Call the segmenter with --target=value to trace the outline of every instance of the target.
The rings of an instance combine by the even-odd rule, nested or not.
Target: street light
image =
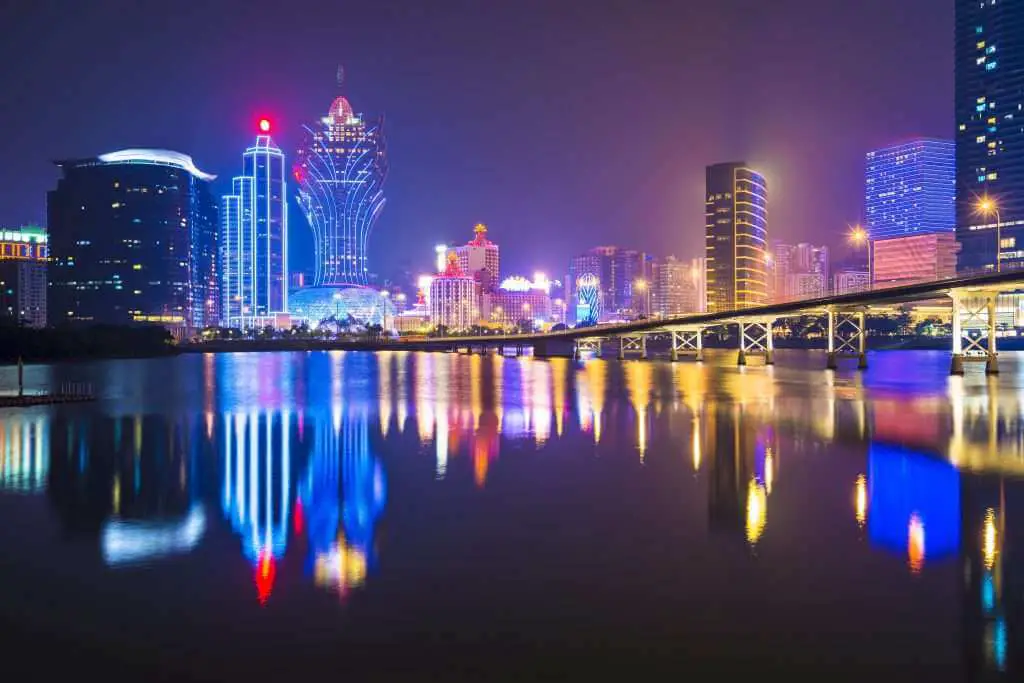
[[[996,223],[996,273],[1001,272],[1001,219],[997,200],[987,194],[979,198],[975,209],[981,214],[987,217],[994,214]]]
[[[847,234],[847,243],[857,249],[861,247],[867,247],[867,252],[869,279],[869,284],[873,279],[873,269],[872,246],[869,233],[862,225],[858,224],[850,225]]]
[[[648,282],[642,278],[636,280],[634,284],[635,288],[642,293],[646,293],[645,302],[645,308],[644,315],[650,315],[650,288]]]
[[[390,292],[386,290],[382,290],[380,293],[382,305],[382,319],[383,323],[382,327],[385,332],[387,329],[387,307],[388,297],[390,296]]]

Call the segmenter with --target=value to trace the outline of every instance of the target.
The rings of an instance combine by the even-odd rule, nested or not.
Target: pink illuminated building
[[[880,240],[872,241],[872,282],[877,286],[892,286],[937,280],[952,277],[956,274],[956,255],[960,247],[953,232],[937,232]]]
[[[462,272],[470,276],[479,283],[483,291],[491,291],[497,288],[500,278],[500,261],[498,245],[487,238],[487,228],[484,224],[480,223],[474,227],[474,239],[464,245],[454,249]]]

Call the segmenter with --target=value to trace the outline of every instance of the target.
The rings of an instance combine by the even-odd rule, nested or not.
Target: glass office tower
[[[178,336],[193,334],[202,328],[219,323],[221,297],[219,292],[217,206],[209,187],[215,176],[200,171],[189,156],[168,150],[128,149],[91,158],[56,162],[62,173],[56,188],[48,193],[48,222],[51,263],[48,314],[50,324],[115,324],[152,323],[164,325]]]
[[[957,238],[962,243],[957,270],[963,273],[991,272],[996,268],[997,240],[1002,270],[1024,268],[1024,87],[1024,3],[1019,0],[982,1],[978,0],[956,0],[955,37],[956,193],[956,216]]]

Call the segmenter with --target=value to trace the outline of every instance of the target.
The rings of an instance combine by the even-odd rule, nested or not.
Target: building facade
[[[841,269],[833,274],[832,290],[834,294],[839,295],[867,291],[870,287],[870,271],[862,269]]]
[[[153,323],[164,325],[177,335],[187,335],[219,322],[221,301],[219,268],[217,206],[209,186],[215,176],[200,171],[189,156],[168,150],[128,149],[91,158],[56,162],[62,173],[56,188],[48,193],[49,246],[51,255],[48,318],[52,325]]]
[[[995,270],[998,231],[1001,237],[1002,269],[1024,268],[1024,104],[1024,3],[1017,1],[983,2],[978,0],[956,0],[955,11],[956,215],[957,236],[962,245],[957,269],[966,274]],[[990,198],[997,211],[978,211],[981,198]]]
[[[318,123],[303,127],[303,142],[298,152],[293,172],[298,186],[298,203],[313,233],[315,268],[312,286],[335,286],[368,285],[370,278],[369,263],[367,253],[368,239],[385,203],[383,188],[388,168],[382,118],[368,119],[356,114],[345,96],[338,95],[325,115]]]
[[[865,215],[867,232],[871,239],[886,239],[933,232],[952,232],[955,228],[955,146],[953,141],[921,138],[870,152],[866,156],[865,185]]]
[[[482,291],[489,292],[495,290],[500,282],[500,251],[498,245],[487,238],[487,229],[484,224],[480,223],[474,227],[474,238],[463,246],[459,246],[454,248],[462,272],[471,276],[479,283]]]
[[[892,286],[923,282],[953,277],[957,271],[957,253],[960,247],[954,232],[921,234],[872,242],[873,255],[872,262],[872,272],[873,286]]]
[[[707,312],[718,312],[766,304],[768,299],[767,242],[768,238],[767,185],[764,176],[743,162],[712,165],[706,168],[705,236],[707,292]]]
[[[615,246],[603,246],[593,248],[571,260],[568,275],[566,279],[567,289],[574,286],[582,275],[593,274],[601,284],[601,303],[602,321],[634,318],[640,315],[648,315],[650,311],[653,279],[653,258],[643,252],[625,249]],[[575,291],[567,291],[566,298],[571,301],[577,298]]]
[[[458,257],[450,252],[445,272],[439,274],[431,280],[428,302],[430,313],[430,321],[433,326],[443,326],[451,332],[466,330],[481,322],[479,285],[473,277],[464,273],[459,266]]]
[[[269,136],[270,124],[266,119],[260,121],[260,132],[255,143],[243,153],[243,174],[232,179],[232,192],[222,198],[221,211],[222,226],[221,245],[223,255],[222,266],[223,324],[235,327],[263,326],[264,322],[288,310],[288,286],[287,241],[288,237],[287,188],[284,155]]]
[[[482,299],[481,314],[485,321],[505,326],[516,325],[524,321],[536,321],[547,322],[554,318],[554,306],[550,295],[551,282],[541,274],[537,274],[532,281],[522,276],[514,276],[502,281],[501,285],[492,292],[483,292]]]
[[[18,325],[40,328],[47,325],[47,272],[48,250],[46,229],[36,226],[24,226],[20,228],[0,229],[0,315],[9,319]]]
[[[672,255],[665,259],[654,263],[652,279],[652,315],[659,317],[668,317],[703,312],[706,298],[706,292],[704,286],[704,258],[696,258],[688,261],[680,260]]]
[[[829,251],[827,246],[817,246],[806,243],[790,244],[775,242],[772,249],[771,288],[773,301],[780,302],[822,297],[828,293],[829,277]]]

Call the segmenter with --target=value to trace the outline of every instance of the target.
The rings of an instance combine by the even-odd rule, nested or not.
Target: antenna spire
[[[336,76],[336,80],[339,91],[343,86],[345,73],[343,65],[339,64],[337,68]]]

